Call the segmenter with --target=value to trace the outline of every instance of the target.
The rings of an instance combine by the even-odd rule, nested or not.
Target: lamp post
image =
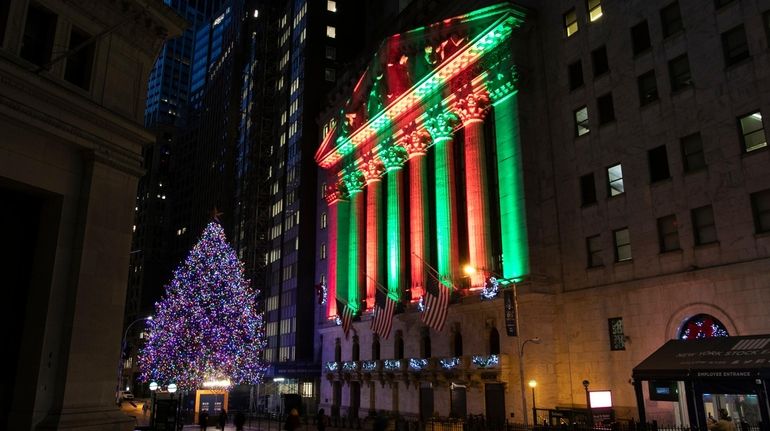
[[[593,426],[593,417],[589,390],[589,386],[590,382],[587,380],[583,380],[582,384],[583,384],[585,390],[587,407],[587,418],[589,426]]]
[[[127,343],[127,338],[129,331],[133,325],[138,322],[147,320],[151,320],[154,318],[151,316],[146,316],[134,320],[127,326],[124,332],[121,343],[121,350],[119,356],[118,371],[116,391],[116,404],[120,404],[120,395],[122,384],[122,378],[124,369],[124,365],[123,354],[125,351]]]
[[[150,422],[150,426],[153,427],[154,426],[155,410],[155,396],[156,392],[159,387],[158,383],[157,383],[153,381],[149,384],[149,388],[151,391],[151,395]]]
[[[528,383],[530,387],[532,390],[532,396],[533,400],[532,404],[533,424],[533,426],[537,426],[536,400],[535,397],[535,388],[537,384],[536,380],[532,379]]]
[[[543,341],[539,337],[535,337],[530,339],[525,340],[519,347],[519,371],[521,395],[522,405],[522,409],[524,421],[524,425],[528,424],[527,412],[526,397],[526,391],[524,379],[524,367],[523,365],[524,349],[527,344],[531,342],[535,344],[539,344]],[[519,339],[520,341],[520,337],[517,337],[517,343]]]

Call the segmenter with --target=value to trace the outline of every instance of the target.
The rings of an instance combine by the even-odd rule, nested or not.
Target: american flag
[[[337,300],[337,309],[342,310],[339,314],[342,324],[343,331],[347,340],[353,318],[354,312],[348,305],[348,304],[338,299]]]
[[[422,322],[437,331],[441,331],[445,323],[447,315],[450,296],[450,292],[447,286],[442,283],[430,273],[427,280],[426,292],[424,298],[424,310],[422,313]]]
[[[371,322],[371,330],[377,333],[381,338],[387,339],[391,331],[393,318],[396,302],[390,298],[388,294],[382,289],[378,288],[375,294],[374,317]]]

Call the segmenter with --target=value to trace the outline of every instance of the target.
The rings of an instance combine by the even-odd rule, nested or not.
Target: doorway
[[[460,419],[464,419],[467,413],[466,387],[463,385],[452,384],[450,391],[450,417]]]
[[[420,388],[419,397],[420,395],[419,404],[419,410],[420,420],[424,422],[428,421],[432,418],[434,410],[434,395],[432,385],[428,383],[423,383]]]
[[[485,385],[485,411],[488,423],[494,426],[504,424],[506,419],[505,414],[505,394],[503,384],[499,383],[490,383]]]

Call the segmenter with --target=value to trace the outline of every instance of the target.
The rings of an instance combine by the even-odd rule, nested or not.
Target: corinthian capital
[[[362,190],[365,183],[364,176],[362,172],[358,170],[351,170],[351,171],[343,175],[342,180],[347,190],[350,195],[360,192]]]
[[[375,157],[372,157],[364,163],[363,172],[364,178],[367,184],[374,181],[379,181],[384,173],[385,172],[385,168],[381,160]]]
[[[441,139],[451,138],[453,131],[458,122],[458,118],[456,114],[452,112],[446,112],[440,111],[429,115],[424,122],[425,127],[434,141]]]
[[[399,145],[393,145],[383,152],[381,156],[387,172],[395,169],[400,169],[408,157],[407,152],[405,148]]]
[[[489,98],[487,94],[472,93],[458,101],[455,107],[458,114],[464,124],[473,121],[482,121],[487,112],[489,105]]]
[[[408,154],[409,158],[419,155],[426,155],[427,149],[431,142],[431,136],[426,130],[422,129],[420,130],[414,130],[404,138],[402,142]]]

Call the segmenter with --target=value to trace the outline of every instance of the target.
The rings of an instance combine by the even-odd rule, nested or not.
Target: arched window
[[[336,337],[335,344],[335,352],[334,357],[335,362],[341,362],[341,346],[340,339]]]
[[[379,337],[375,334],[373,339],[372,346],[372,351],[371,356],[372,360],[379,360],[380,358],[380,344]]]
[[[679,331],[678,338],[684,340],[730,336],[724,325],[716,318],[707,314],[698,314],[686,320],[681,327]]]
[[[498,331],[494,327],[490,330],[489,339],[489,354],[500,354],[500,339]]]
[[[431,340],[429,335],[428,334],[424,334],[421,338],[421,351],[422,355],[420,355],[424,358],[429,358],[432,356],[431,347]]]
[[[352,361],[358,361],[359,359],[360,354],[360,350],[358,338],[359,337],[355,336],[353,337],[352,352]]]
[[[453,347],[453,352],[454,356],[462,356],[463,354],[463,342],[461,333],[457,330],[454,334]]]
[[[398,331],[395,338],[395,359],[403,359],[404,357],[404,345],[401,331]]]

